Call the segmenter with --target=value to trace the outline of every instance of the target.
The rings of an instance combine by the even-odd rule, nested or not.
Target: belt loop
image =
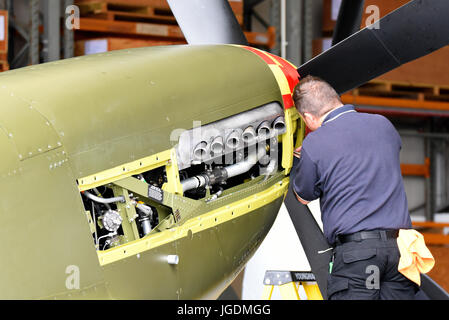
[[[385,230],[381,230],[380,233],[381,239],[384,241],[388,240],[387,239],[387,235]]]

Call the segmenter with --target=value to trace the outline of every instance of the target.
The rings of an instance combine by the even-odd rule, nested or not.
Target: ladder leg
[[[272,285],[264,285],[264,287],[262,295],[262,300],[271,300],[272,295],[274,286]]]
[[[317,283],[315,282],[310,283],[304,282],[302,282],[303,287],[307,296],[308,300],[323,300],[323,298],[320,291]]]
[[[279,287],[283,300],[300,300],[300,299],[297,288],[295,282],[291,282],[284,284],[279,286]]]

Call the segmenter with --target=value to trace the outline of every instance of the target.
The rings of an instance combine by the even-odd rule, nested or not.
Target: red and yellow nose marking
[[[292,95],[294,88],[299,82],[299,75],[295,66],[289,62],[277,56],[258,49],[247,46],[240,46],[256,54],[264,60],[268,65],[272,71],[277,81],[280,88],[283,100],[284,108],[288,109],[294,106]]]

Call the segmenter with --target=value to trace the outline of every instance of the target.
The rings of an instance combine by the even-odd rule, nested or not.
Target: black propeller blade
[[[189,44],[237,44],[248,45],[247,40],[227,0],[168,0],[169,5],[186,39]]]
[[[364,5],[365,0],[343,0],[340,7],[338,16],[335,28],[333,34],[332,45],[334,45],[360,30],[361,21],[363,13]]]
[[[292,190],[291,183],[284,202],[305,253],[317,282],[323,297],[326,299],[327,285],[327,277],[329,270],[329,264],[332,254],[332,250],[326,250],[330,247],[320,228],[308,207],[298,202]]]
[[[449,300],[449,294],[431,278],[426,274],[422,274],[421,277],[421,288],[420,288],[424,293],[430,300]]]
[[[403,64],[435,51],[449,43],[449,21],[448,17],[449,11],[449,0],[413,0],[378,21],[379,29],[371,28],[377,24],[359,31],[298,68],[300,76],[312,75],[320,77],[330,83],[340,94],[352,89]]]

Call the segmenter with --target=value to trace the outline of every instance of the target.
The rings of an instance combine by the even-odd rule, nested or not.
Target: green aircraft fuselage
[[[263,240],[274,221],[287,190],[294,138],[301,130],[296,109],[285,109],[286,132],[279,137],[282,159],[280,169],[267,178],[260,177],[226,190],[215,202],[185,198],[180,186],[173,132],[180,129],[191,130],[194,122],[212,123],[272,102],[284,105],[286,79],[260,56],[244,47],[228,45],[206,46],[175,46],[132,49],[80,57],[28,67],[0,74],[0,147],[2,151],[0,170],[0,207],[2,255],[0,282],[0,299],[39,299],[46,298],[69,299],[182,299],[215,298],[232,282]],[[116,195],[125,196],[127,203],[119,204],[123,221],[123,242],[106,250],[96,248],[93,241],[92,213],[84,206],[82,192],[103,185],[110,186]],[[165,166],[168,181],[162,189],[163,198],[158,226],[149,234],[143,237],[136,232],[135,209],[129,207],[130,193],[148,202],[148,184],[135,178],[137,173]],[[175,264],[167,263],[167,256],[175,256],[180,260]]]

